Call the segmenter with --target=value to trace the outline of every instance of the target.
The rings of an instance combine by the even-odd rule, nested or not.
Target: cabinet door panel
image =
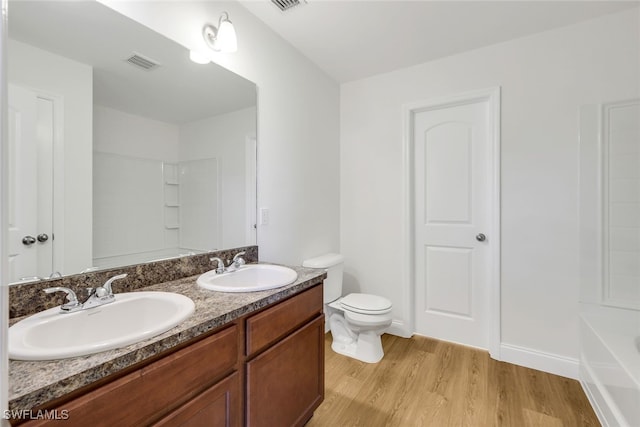
[[[155,424],[154,427],[226,427],[239,426],[241,417],[240,402],[240,392],[239,377],[238,373],[234,373],[210,388]]]
[[[311,416],[313,412],[322,401],[324,396],[324,315],[320,315],[314,320],[257,357],[247,364],[247,388],[246,417],[248,426],[290,426],[303,425]]]

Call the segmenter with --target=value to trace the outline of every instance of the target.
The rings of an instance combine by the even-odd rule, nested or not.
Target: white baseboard
[[[405,338],[410,338],[414,334],[410,331],[409,331],[405,323],[399,320],[394,319],[391,325],[386,332],[387,333],[393,335],[399,336]]]
[[[540,351],[524,347],[504,343],[500,345],[499,357],[494,357],[495,355],[491,354],[492,357],[498,360],[533,369],[577,380],[579,379],[579,361],[578,359]],[[410,338],[413,334],[402,321],[394,320],[386,333],[406,338]]]
[[[500,360],[506,362],[550,373],[573,379],[579,379],[579,363],[578,359],[553,354],[518,346],[504,343],[500,345]]]

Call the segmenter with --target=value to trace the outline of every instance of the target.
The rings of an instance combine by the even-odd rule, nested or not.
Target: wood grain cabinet
[[[55,409],[60,413],[64,410],[68,415],[68,419],[60,420],[33,420],[23,425],[28,426],[43,426],[60,425],[65,427],[108,426],[140,426],[149,425],[177,407],[198,398],[205,393],[223,377],[237,369],[238,365],[237,343],[238,339],[238,326],[234,325],[104,385],[58,405]]]
[[[322,312],[322,286],[317,286],[248,318],[246,322],[246,424],[251,427],[296,426],[304,425],[311,417],[324,398],[324,316]]]
[[[64,420],[34,420],[26,422],[22,426],[48,426],[61,424],[65,427],[109,426],[204,427],[266,426],[273,427],[300,426],[307,422],[324,398],[324,318],[322,311],[322,285],[318,285],[288,299],[236,320],[233,324],[213,334],[129,373],[75,394],[39,409],[63,411],[69,416]]]
[[[221,427],[240,426],[242,415],[239,404],[240,400],[240,378],[238,373],[236,372],[203,392],[183,405],[179,408],[153,425],[155,427]]]
[[[247,377],[247,396],[246,409],[247,425],[253,427],[300,426],[305,424],[322,401],[324,396],[324,367],[322,338],[324,326],[323,316],[312,321],[247,363],[246,373]]]

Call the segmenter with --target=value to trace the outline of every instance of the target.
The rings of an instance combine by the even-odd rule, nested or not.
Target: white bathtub
[[[580,380],[603,426],[640,426],[640,312],[636,311],[584,304],[581,317],[581,341]]]

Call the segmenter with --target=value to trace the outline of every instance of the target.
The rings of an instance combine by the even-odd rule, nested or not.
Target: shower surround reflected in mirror
[[[256,159],[256,85],[215,64],[201,65],[190,62],[187,49],[97,2],[10,1],[8,6],[9,26],[8,55],[9,109],[9,252],[10,280],[48,276],[57,270],[64,275],[255,243]]]

